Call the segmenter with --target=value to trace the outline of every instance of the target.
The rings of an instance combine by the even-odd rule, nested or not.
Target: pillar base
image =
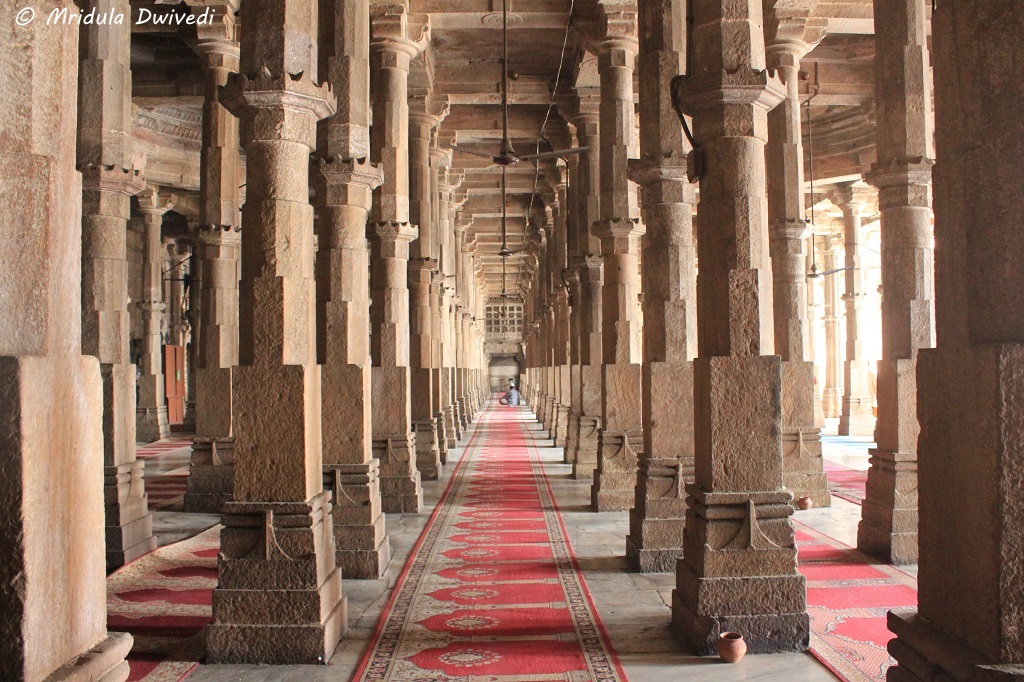
[[[196,405],[194,400],[188,400],[185,404],[182,426],[182,430],[186,432],[190,432],[194,433],[197,429]]]
[[[440,449],[437,439],[437,425],[435,419],[419,420],[411,422],[415,439],[416,467],[421,476],[421,480],[439,480],[441,471]]]
[[[213,594],[213,622],[207,627],[207,663],[315,664],[327,662],[346,630],[347,616],[346,601],[341,594],[341,573],[336,567],[333,534],[331,492],[325,491],[305,502],[274,503],[232,502],[225,505],[219,565],[219,583]]]
[[[158,542],[152,532],[152,515],[148,509],[148,501],[142,476],[144,463],[138,459],[121,465],[104,467],[106,566],[108,573],[155,549]]]
[[[715,645],[722,632],[741,632],[747,645],[747,652],[751,654],[766,654],[800,652],[806,651],[809,645],[809,618],[806,613],[712,616],[698,615],[682,600],[678,591],[674,589],[672,608],[673,613],[672,626],[681,642],[697,655],[707,656],[716,654]],[[738,578],[723,578],[703,581],[696,589],[714,599],[712,595],[741,591],[745,593],[766,592],[781,589],[791,591],[793,585],[776,585],[762,579]]]
[[[581,414],[579,430],[578,446],[573,456],[573,467],[572,476],[574,480],[592,479],[597,466],[598,456],[598,437],[600,430],[600,418]]]
[[[613,432],[601,428],[599,435],[598,458],[591,493],[591,509],[597,512],[630,510],[635,500],[637,458],[643,447],[643,431]]]
[[[859,525],[857,546],[860,551],[896,565],[916,564],[918,557],[917,453],[895,453],[880,449],[870,449],[871,457],[865,496],[862,507],[862,518]]]
[[[465,396],[461,396],[457,401],[459,424],[461,433],[463,433],[467,430],[471,420],[467,412],[467,408]]]
[[[166,405],[158,407],[138,407],[136,413],[136,441],[146,443],[150,443],[169,438],[170,432]]]
[[[563,463],[570,464],[574,463],[575,453],[578,447],[580,424],[580,415],[570,411],[567,418],[567,432],[566,443],[563,452]]]
[[[358,579],[377,579],[383,576],[391,557],[390,539],[385,530],[385,517],[382,512],[379,485],[379,461],[372,458],[369,462],[360,464],[324,464],[324,487],[333,493],[333,523],[336,553],[336,563],[345,578]]]
[[[851,400],[844,398],[838,430],[838,435],[842,436],[865,437],[873,437],[874,433],[876,420],[873,413],[871,400],[866,398],[855,398]]]
[[[674,571],[678,560],[682,557],[683,551],[682,547],[671,549],[644,549],[633,536],[629,535],[626,539],[626,558],[631,571],[645,573],[668,573]],[[680,545],[682,541],[680,537]]]
[[[234,438],[229,436],[225,437],[213,437],[197,436],[193,441],[190,468],[184,500],[184,508],[185,512],[218,514],[222,512],[223,506],[233,498],[233,452]]]
[[[686,507],[685,485],[693,481],[693,456],[686,458],[674,459],[646,460],[640,457],[635,498],[635,505],[630,511],[630,532],[627,538],[626,555],[628,563],[635,572],[668,572],[676,570],[676,559],[683,555]]]
[[[445,423],[445,430],[447,442],[447,447],[449,451],[457,446],[458,440],[460,436],[458,425],[458,420],[455,405],[449,404],[443,408],[442,417]]]
[[[47,682],[124,682],[129,676],[129,663],[125,660],[135,642],[129,633],[111,632],[101,642],[55,671],[47,678]]]
[[[447,427],[445,422],[443,413],[437,413],[434,418],[435,424],[436,439],[438,444],[440,463],[443,465],[448,463],[449,441],[447,435]]]
[[[801,652],[809,645],[809,620],[806,610],[806,580],[798,571],[793,528],[788,518],[792,513],[790,492],[783,490],[752,492],[709,492],[694,483],[687,486],[689,510],[686,517],[685,555],[677,564],[675,589],[673,593],[673,624],[681,640],[698,655],[712,654],[719,635],[726,631],[742,632],[750,653]]]
[[[782,437],[783,464],[784,470],[783,474],[784,486],[793,493],[794,500],[803,497],[811,497],[815,507],[831,507],[831,497],[827,477],[823,469],[823,460],[821,450],[820,431],[816,428],[783,428]]]
[[[826,388],[823,392],[823,413],[825,418],[837,418],[841,416],[841,410],[842,394],[840,389],[836,388]]]
[[[387,513],[418,513],[422,507],[423,497],[420,472],[416,469],[415,439],[412,433],[391,436],[373,436],[373,454],[380,464],[380,487],[382,510]]]
[[[831,498],[827,478],[824,472],[820,434],[820,429],[814,425],[814,392],[813,363],[801,361],[782,361],[781,375],[783,479],[784,486],[792,492],[795,498],[810,497],[816,507],[831,507]]]
[[[894,682],[931,682],[938,680],[953,682],[1009,682],[1013,680],[1024,680],[1024,662],[995,664],[986,662],[979,653],[941,632],[933,624],[919,616],[916,610],[893,610],[888,613],[887,620],[888,628],[898,637],[888,642],[889,653],[897,660],[897,665],[888,669],[888,679]]]
[[[567,448],[569,417],[569,406],[562,404],[557,404],[555,408],[555,432],[553,435],[555,447]]]

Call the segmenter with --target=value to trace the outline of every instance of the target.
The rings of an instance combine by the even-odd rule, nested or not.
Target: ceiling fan
[[[589,151],[589,147],[581,147],[522,155],[516,153],[509,136],[509,112],[508,89],[509,72],[508,65],[508,6],[509,0],[502,0],[502,77],[501,84],[502,106],[502,138],[498,155],[494,155],[454,145],[448,145],[448,148],[471,155],[489,159],[495,164],[505,167],[513,165],[523,161],[536,161],[583,153]]]

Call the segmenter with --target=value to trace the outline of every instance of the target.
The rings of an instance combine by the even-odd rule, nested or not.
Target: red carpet
[[[544,473],[528,447],[520,410],[493,405],[481,419],[477,430],[403,572],[354,679],[365,681],[414,681],[487,680],[491,682],[575,680],[617,681],[626,679],[603,630],[575,558]]]
[[[886,671],[893,662],[886,649],[887,642],[894,636],[886,628],[886,612],[892,608],[917,606],[917,586],[914,578],[894,567],[873,563],[870,558],[803,524],[795,522],[800,570],[807,580],[807,599],[812,631],[811,648],[813,654],[841,678],[850,682],[884,681],[886,677]]]
[[[160,456],[169,452],[185,448],[191,449],[192,435],[183,435],[175,434],[166,439],[143,445],[138,445],[136,455],[138,459],[149,459]]]
[[[145,479],[146,493],[148,494],[150,511],[166,510],[171,511],[182,511],[184,507],[184,497],[187,485],[188,471],[174,472]]]
[[[191,451],[192,436],[174,435],[169,438],[137,447],[137,458],[145,462],[145,483],[151,511],[167,510],[172,511],[182,511],[184,507],[184,496],[186,491]]]
[[[833,495],[857,504],[862,504],[864,498],[868,471],[854,469],[826,460],[824,462],[824,469],[828,479],[830,491]]]
[[[130,632],[136,642],[128,658],[131,670],[128,682],[179,682],[192,672],[205,653],[205,637],[203,630],[212,618],[212,591],[217,583],[217,561],[220,526],[216,526],[191,539],[160,548],[121,568],[107,578],[108,630]]]

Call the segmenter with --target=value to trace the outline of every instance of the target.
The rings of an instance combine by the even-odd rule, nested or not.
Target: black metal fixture
[[[509,136],[509,104],[508,83],[509,79],[508,58],[508,0],[503,0],[502,15],[502,76],[501,85],[502,107],[502,129],[503,135],[498,156],[454,145],[447,145],[448,148],[479,157],[491,159],[495,164],[505,167],[513,165],[523,161],[535,161],[560,157],[565,155],[578,154],[589,151],[589,147],[583,147],[521,155],[516,153]]]

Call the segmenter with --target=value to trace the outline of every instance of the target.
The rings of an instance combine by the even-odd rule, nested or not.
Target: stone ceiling
[[[826,22],[829,34],[801,63],[801,93],[811,101],[812,141],[805,126],[805,146],[814,146],[814,173],[818,186],[856,178],[874,162],[874,44],[871,0],[779,0],[813,8],[811,15]],[[510,135],[519,153],[571,146],[572,130],[552,101],[552,90],[558,77],[560,103],[573,86],[597,87],[596,60],[587,49],[587,34],[597,0],[509,0],[510,96]],[[440,140],[495,154],[501,137],[501,0],[411,0],[411,12],[429,15],[433,42],[428,52],[415,63],[410,78],[410,91],[432,87],[435,97],[448,97],[450,112],[441,125]],[[198,192],[202,83],[199,58],[190,47],[189,28],[154,30],[153,26],[135,30],[132,44],[133,98],[136,112],[134,132],[151,180],[185,194]],[[465,209],[471,214],[491,292],[500,291],[500,168],[481,158],[455,151],[451,166],[466,175],[462,190],[469,194]],[[527,210],[540,210],[552,193],[545,181],[546,167],[523,163],[508,168],[509,242],[514,250],[524,244]],[[185,5],[169,0],[132,1],[132,5],[165,12],[186,11]],[[513,283],[524,256],[512,257],[509,267]],[[543,125],[545,141],[538,140]]]

